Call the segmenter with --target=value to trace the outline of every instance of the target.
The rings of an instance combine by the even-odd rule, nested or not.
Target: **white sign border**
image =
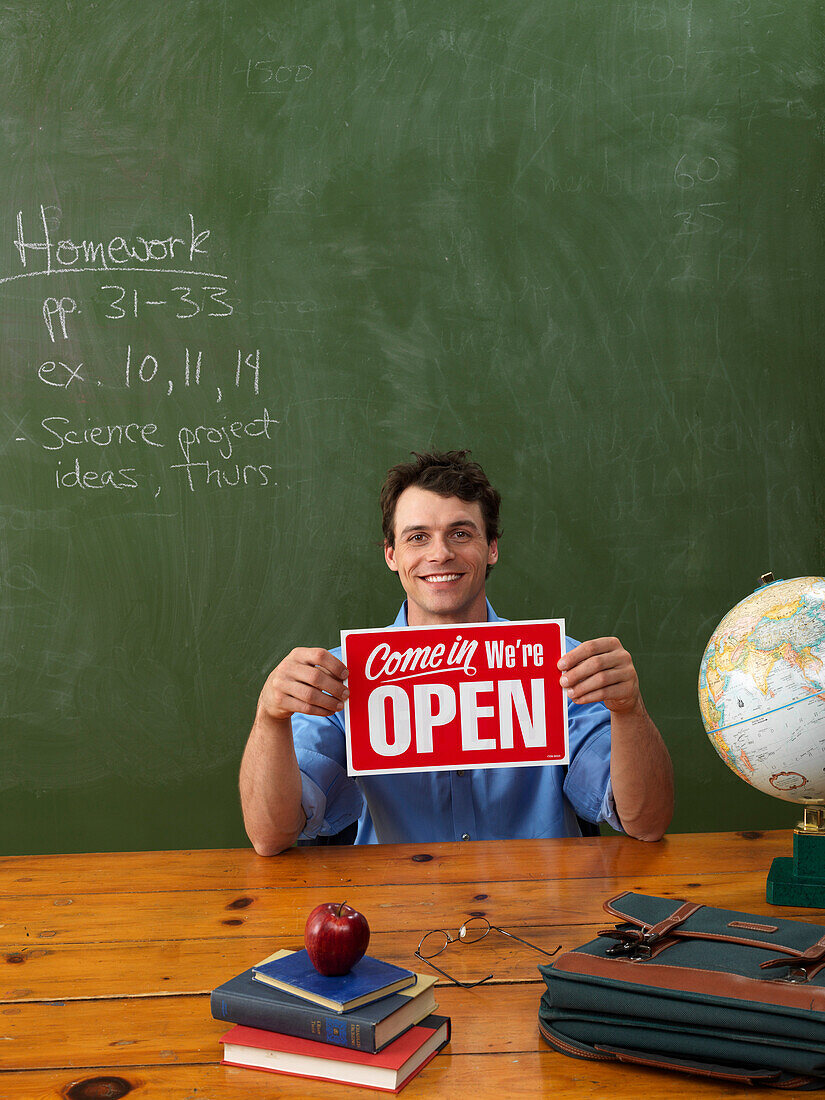
[[[353,777],[376,775],[382,776],[465,770],[499,770],[507,768],[565,766],[569,765],[570,757],[568,715],[568,700],[566,692],[562,691],[565,753],[563,758],[544,761],[503,762],[499,763],[491,762],[478,764],[473,767],[450,765],[414,766],[397,769],[354,770],[352,760],[350,725],[349,698],[345,702],[343,713],[347,763],[347,775]],[[566,650],[566,640],[565,619],[521,620],[496,620],[472,623],[438,624],[419,626],[366,628],[354,630],[344,630],[340,632],[343,664],[347,666],[346,641],[349,636],[395,632],[400,633],[416,630],[455,630],[473,628],[546,625],[557,625],[561,633],[563,654]]]

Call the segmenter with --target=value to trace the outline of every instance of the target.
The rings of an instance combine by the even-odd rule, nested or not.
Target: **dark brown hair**
[[[479,502],[485,525],[485,532],[488,543],[501,536],[499,524],[500,494],[493,488],[480,465],[468,459],[469,450],[454,450],[445,452],[422,453],[412,452],[415,461],[398,464],[389,470],[381,490],[380,500],[384,541],[390,546],[394,546],[394,520],[396,504],[401,494],[409,487],[416,486],[444,497],[456,497],[466,502]]]

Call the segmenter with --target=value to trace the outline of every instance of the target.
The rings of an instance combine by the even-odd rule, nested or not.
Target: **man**
[[[631,657],[615,637],[578,643],[568,638],[566,655],[559,661],[560,684],[568,695],[570,762],[567,768],[549,766],[347,777],[342,711],[348,695],[347,672],[338,655],[319,648],[296,648],[272,671],[262,690],[241,766],[240,790],[246,830],[258,854],[273,855],[291,846],[297,838],[334,834],[358,820],[356,843],[580,835],[578,820],[604,821],[638,839],[658,840],[673,816],[673,787],[671,761],[659,733],[645,710]],[[465,451],[420,455],[389,470],[381,495],[385,561],[397,573],[407,597],[394,626],[417,626],[498,620],[486,597],[486,579],[498,559],[500,496]]]

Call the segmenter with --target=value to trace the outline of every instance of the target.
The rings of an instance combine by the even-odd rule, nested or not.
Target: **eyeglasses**
[[[492,973],[475,982],[463,982],[456,979],[430,961],[441,954],[449,944],[458,942],[467,943],[474,943],[484,938],[491,930],[495,930],[551,958],[560,948],[560,944],[554,951],[549,952],[510,933],[498,926],[493,926],[485,917],[473,917],[460,926],[456,937],[451,936],[446,930],[439,929],[428,932],[422,938],[414,954],[418,958],[456,985],[466,988],[472,988],[492,979]]]

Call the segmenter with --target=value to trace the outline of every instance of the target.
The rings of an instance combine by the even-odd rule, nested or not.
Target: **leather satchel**
[[[825,1087],[825,928],[809,923],[724,910],[695,902],[626,892],[606,902],[604,907],[619,923],[600,932],[598,938],[539,967],[547,986],[540,1005],[539,1028],[544,1040],[561,1053],[589,1060],[624,1062],[724,1079],[732,1083],[746,1083],[801,1090]]]

